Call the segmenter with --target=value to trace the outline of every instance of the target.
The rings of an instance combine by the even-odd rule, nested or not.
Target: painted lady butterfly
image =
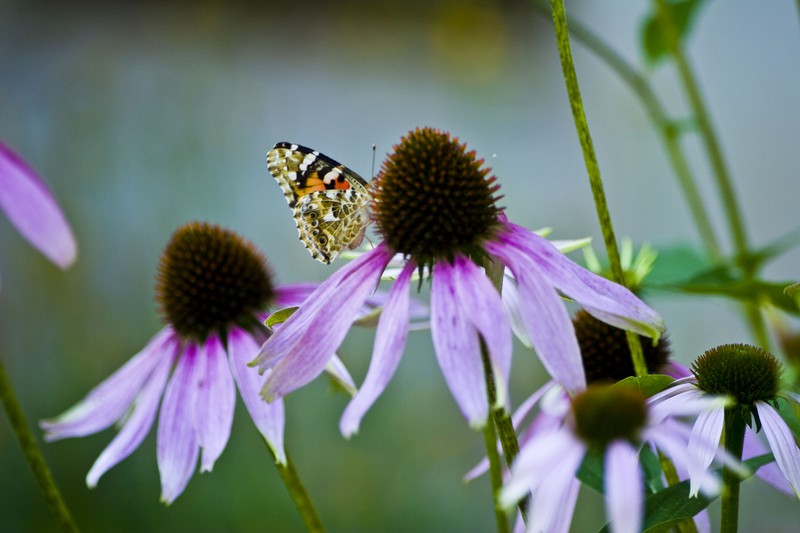
[[[267,154],[269,171],[278,182],[292,211],[300,239],[315,259],[329,265],[343,249],[353,249],[361,245],[366,227],[370,221],[369,212],[370,195],[368,183],[353,171],[317,151],[299,145],[280,141]]]

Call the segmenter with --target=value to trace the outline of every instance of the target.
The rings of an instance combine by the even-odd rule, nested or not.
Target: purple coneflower
[[[73,407],[55,419],[41,422],[48,441],[94,434],[123,419],[123,427],[90,469],[86,479],[88,487],[94,487],[102,475],[133,452],[147,435],[160,408],[157,435],[157,460],[162,486],[162,500],[169,505],[182,493],[192,476],[202,449],[201,472],[210,471],[227,444],[232,424],[237,386],[251,418],[280,465],[286,461],[283,445],[284,409],[282,402],[267,404],[258,397],[264,379],[246,366],[268,335],[262,324],[267,306],[298,306],[309,292],[308,285],[275,286],[265,259],[252,244],[230,231],[215,225],[193,222],[183,226],[174,233],[161,258],[156,289],[158,302],[167,324],[141,351]],[[350,377],[344,374],[338,377],[346,384]]]
[[[616,533],[640,532],[644,506],[644,489],[643,476],[638,463],[639,452],[644,445],[660,450],[672,459],[678,469],[693,472],[697,483],[709,494],[719,489],[716,479],[704,469],[697,468],[696,461],[688,451],[689,429],[670,417],[697,414],[725,402],[724,398],[689,398],[669,404],[668,409],[663,404],[647,400],[638,390],[622,385],[613,386],[593,385],[570,400],[561,392],[554,389],[542,406],[545,416],[538,417],[536,429],[522,446],[500,495],[501,504],[510,508],[523,498],[531,494],[527,527],[529,533],[552,532],[567,532],[571,523],[580,484],[576,474],[587,453],[592,449],[602,453],[606,507],[612,531]],[[716,443],[704,443],[704,447],[716,451]]]
[[[396,253],[407,259],[390,292],[378,324],[373,355],[364,383],[344,413],[339,427],[346,437],[358,431],[362,417],[386,387],[399,363],[408,332],[409,285],[414,271],[431,273],[431,328],[436,357],[451,392],[470,426],[483,427],[489,411],[480,342],[484,342],[497,384],[497,404],[505,404],[503,393],[510,369],[512,348],[510,320],[501,298],[480,265],[493,256],[514,274],[520,298],[522,325],[547,370],[571,391],[585,382],[574,330],[558,290],[579,302],[595,317],[657,339],[662,329],[660,317],[626,289],[585,270],[561,254],[550,242],[526,229],[506,221],[496,203],[498,187],[481,160],[447,134],[428,128],[413,130],[395,147],[374,183],[372,215],[383,242],[330,276],[263,346],[256,362],[261,371],[272,369],[261,395],[270,402],[308,383],[318,375],[343,340],[361,303],[374,291],[387,264]]]
[[[698,468],[706,470],[712,459],[708,449],[692,445],[696,441],[719,442],[724,429],[726,433],[726,442],[738,440],[738,449],[729,450],[738,457],[742,457],[742,441],[745,432],[758,431],[762,429],[773,454],[779,471],[791,486],[795,494],[800,498],[800,450],[790,429],[781,417],[776,408],[779,401],[800,402],[797,395],[781,390],[781,365],[773,355],[758,347],[741,344],[727,344],[709,350],[696,359],[692,365],[693,378],[686,379],[664,392],[670,396],[665,401],[682,401],[714,395],[726,395],[734,399],[733,404],[726,407],[721,406],[698,417],[693,428],[691,446],[698,459]],[[698,490],[693,483],[692,494]]]
[[[69,225],[51,193],[33,169],[28,166],[23,160],[0,140],[0,207],[22,236],[54,263],[64,270],[74,262],[77,252],[75,240]]]

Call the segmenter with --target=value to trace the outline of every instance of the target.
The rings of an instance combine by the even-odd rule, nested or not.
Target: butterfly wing
[[[300,239],[316,260],[328,264],[334,260],[342,250],[355,248],[361,243],[369,220],[368,210],[370,198],[367,182],[351,170],[317,151],[292,143],[278,143],[268,154],[268,169],[278,182],[293,213]]]

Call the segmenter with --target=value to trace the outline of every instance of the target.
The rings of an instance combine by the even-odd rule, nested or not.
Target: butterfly
[[[371,196],[368,183],[356,173],[321,153],[300,145],[280,141],[267,153],[268,169],[280,186],[291,209],[299,233],[299,237],[314,259],[329,265],[344,249],[354,249],[360,245],[370,220],[369,207]]]

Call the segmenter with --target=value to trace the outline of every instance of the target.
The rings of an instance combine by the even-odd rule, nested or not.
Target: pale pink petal
[[[195,396],[192,407],[193,423],[198,443],[202,447],[201,472],[211,471],[215,462],[224,449],[230,436],[236,399],[235,387],[225,350],[219,337],[215,334],[208,338],[198,352],[198,359],[195,369]]]
[[[756,475],[777,490],[789,496],[794,496],[794,490],[791,485],[783,475],[775,462],[772,462],[763,466],[758,469]],[[756,433],[748,428],[745,432],[742,460],[745,460],[767,453],[767,449],[758,437]]]
[[[259,345],[251,335],[238,328],[234,328],[228,334],[228,351],[231,371],[248,412],[256,427],[273,453],[278,464],[286,464],[286,455],[284,449],[284,405],[282,399],[268,404],[260,396],[260,390],[266,377],[259,374],[256,369],[248,367],[247,364],[259,350]]]
[[[466,257],[459,255],[454,260],[453,268],[456,293],[462,311],[484,340],[495,375],[497,394],[496,406],[504,406],[506,402],[505,394],[511,366],[512,352],[512,342],[510,324],[501,298],[492,283],[482,270]]]
[[[407,338],[409,306],[409,281],[416,265],[410,261],[405,266],[392,287],[379,320],[372,357],[366,377],[359,391],[346,407],[340,422],[340,431],[347,438],[358,432],[361,420],[369,409],[384,390],[399,364]]]
[[[560,252],[548,241],[524,228],[509,223],[506,227],[510,230],[500,236],[502,240],[517,247],[533,257],[550,284],[580,303],[595,317],[612,325],[654,338],[658,338],[664,330],[663,320],[658,314],[627,289],[579,266]]]
[[[308,383],[320,374],[344,338],[364,301],[375,288],[381,272],[392,255],[383,244],[343,267],[344,274],[333,276],[323,283],[299,310],[292,315],[262,346],[259,358],[278,361],[268,377],[262,390],[262,397],[270,402]],[[261,371],[266,367],[259,363]],[[321,301],[316,301],[318,295]]]
[[[711,445],[720,442],[724,421],[724,408],[720,408],[701,413],[694,424],[689,442],[689,449],[693,460],[689,465],[690,487],[690,495],[695,496],[700,488],[697,480],[701,479],[701,471],[707,470],[717,453],[717,446]]]
[[[521,312],[527,332],[542,363],[550,375],[572,393],[586,389],[586,382],[582,361],[573,325],[565,306],[561,299],[541,274],[539,264],[513,246],[489,242],[485,244],[486,251],[499,258],[514,274],[520,294]]]
[[[756,406],[763,430],[780,471],[793,488],[796,496],[800,499],[800,450],[794,439],[794,435],[780,416],[772,407],[762,401],[756,401]]]
[[[159,364],[166,359],[171,359],[178,346],[178,342],[171,327],[166,327],[148,342],[144,349],[133,357],[109,377],[89,392],[83,400],[55,419],[40,421],[40,426],[45,432],[45,441],[52,441],[69,437],[80,437],[95,433],[112,425],[127,412],[145,382]]]
[[[515,284],[508,276],[504,276],[502,295],[502,299],[507,309],[512,330],[521,343],[529,349],[533,346],[530,338],[525,327],[525,322],[522,311],[519,292]]]
[[[625,440],[611,442],[606,450],[604,466],[605,489],[607,512],[614,533],[639,533],[643,514],[643,478],[638,463],[638,451]]]
[[[162,486],[161,500],[169,506],[184,490],[192,476],[199,456],[199,446],[192,423],[192,417],[195,385],[194,376],[194,369],[198,355],[198,347],[192,342],[179,358],[172,376],[167,386],[160,410],[156,440],[157,452],[157,460]]]
[[[62,268],[68,268],[74,261],[77,254],[77,246],[71,229],[55,199],[47,187],[34,170],[6,145],[0,140],[0,207],[22,236],[54,263]]]
[[[643,440],[651,442],[670,457],[679,473],[685,473],[685,477],[689,477],[692,489],[690,495],[694,496],[701,490],[705,496],[714,496],[718,494],[721,487],[719,479],[700,464],[698,460],[688,449],[688,435],[682,436],[675,421],[668,419],[650,427],[642,435]],[[718,446],[706,443],[713,448]]]
[[[478,429],[485,424],[489,410],[484,371],[477,332],[471,325],[459,305],[457,300],[453,268],[445,261],[435,263],[431,293],[432,327],[431,333],[436,356],[446,382],[458,405],[471,427]]]
[[[94,488],[103,474],[130,455],[138,447],[149,432],[155,419],[167,379],[174,360],[174,357],[163,357],[146,381],[137,397],[131,414],[120,431],[111,442],[103,451],[94,463],[86,477],[86,483],[89,488]]]

